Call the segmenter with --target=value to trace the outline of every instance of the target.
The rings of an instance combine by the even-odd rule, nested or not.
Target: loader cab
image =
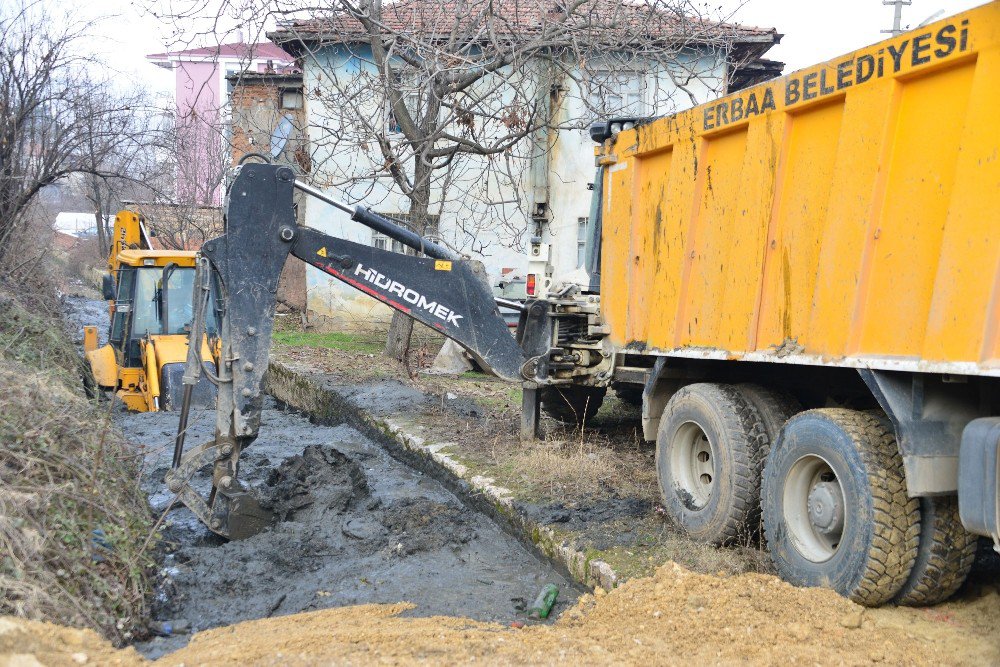
[[[193,318],[192,293],[194,278],[194,253],[147,251],[126,251],[122,254],[117,279],[117,288],[108,341],[120,352],[122,367],[138,367],[142,366],[141,341],[148,337],[187,335]],[[214,332],[215,318],[210,315],[215,311],[210,301],[207,330]]]

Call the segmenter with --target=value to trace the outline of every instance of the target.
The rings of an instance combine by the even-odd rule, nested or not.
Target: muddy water
[[[285,519],[271,530],[244,541],[227,542],[211,533],[184,507],[171,510],[163,532],[166,546],[152,612],[158,621],[186,621],[194,631],[247,620],[346,605],[408,601],[417,605],[408,615],[424,616],[445,614],[506,623],[526,618],[523,610],[545,583],[556,583],[561,590],[553,617],[576,601],[577,593],[570,583],[485,516],[470,509],[435,480],[390,457],[384,449],[349,426],[317,426],[269,401],[263,413],[259,439],[241,456],[241,478],[255,488]],[[178,417],[176,413],[118,413],[115,418],[120,428],[145,454],[143,483],[155,513],[160,514],[173,499],[162,480],[169,466]],[[82,345],[82,325],[96,324],[103,345],[108,326],[107,306],[100,300],[69,296],[64,299],[67,327]],[[211,438],[214,427],[214,411],[194,411],[186,445],[191,448]],[[148,641],[136,647],[149,657],[157,657],[187,644],[190,633]],[[210,486],[207,468],[192,481],[204,495]]]
[[[227,543],[211,534],[185,508],[172,510],[164,536],[173,544],[166,557],[153,613],[158,620],[185,620],[196,630],[258,618],[353,604],[408,601],[417,605],[411,616],[447,614],[506,623],[525,619],[523,608],[546,582],[560,587],[557,612],[572,603],[578,595],[566,580],[484,516],[469,509],[436,481],[388,456],[382,448],[348,426],[315,426],[301,416],[280,410],[272,403],[264,410],[259,440],[242,456],[241,478],[260,490],[287,518],[273,529],[244,541]],[[169,465],[177,418],[176,413],[119,414],[117,423],[146,453],[145,483],[155,512],[162,512],[172,497],[161,481]],[[193,417],[187,445],[192,447],[210,438],[215,414],[201,411]],[[188,635],[150,640],[137,648],[152,658],[185,645]],[[207,473],[194,480],[203,493],[209,487]]]
[[[109,331],[109,313],[107,303],[102,301],[77,295],[66,295],[62,300],[64,321],[72,339],[82,353],[83,335],[83,326],[96,325],[100,345],[106,344]]]

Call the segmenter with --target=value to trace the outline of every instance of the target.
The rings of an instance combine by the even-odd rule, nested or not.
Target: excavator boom
[[[466,259],[360,206],[351,208],[295,180],[292,170],[285,166],[251,163],[240,166],[226,198],[225,234],[203,244],[193,303],[207,304],[206,291],[215,290],[221,340],[218,376],[211,378],[218,386],[215,440],[183,453],[187,411],[183,405],[172,470],[166,475],[169,488],[216,533],[231,538],[247,537],[268,526],[270,517],[237,480],[239,453],[257,438],[263,398],[262,381],[267,368],[279,277],[289,253],[456,341],[484,367],[507,381],[521,382],[528,357],[514,339],[498,309],[481,263]],[[352,214],[352,218],[425,254],[426,258],[395,253],[341,239],[296,224],[292,194],[296,187]],[[205,501],[187,483],[198,469],[213,463],[213,492]],[[196,346],[192,345],[184,381],[187,394],[205,369]],[[191,331],[192,340],[201,340],[204,317],[197,317]]]

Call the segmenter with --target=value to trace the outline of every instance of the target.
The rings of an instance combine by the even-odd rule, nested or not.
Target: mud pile
[[[278,521],[294,519],[304,522],[325,522],[343,513],[370,496],[366,478],[361,468],[336,449],[313,445],[306,448],[301,455],[297,455],[285,460],[268,475],[266,487],[258,490],[258,496],[263,507],[275,513]]]
[[[153,614],[158,621],[184,621],[196,631],[248,620],[355,604],[412,602],[415,606],[407,615],[455,614],[483,621],[511,622],[524,619],[523,600],[530,599],[549,581],[561,587],[559,612],[574,602],[578,593],[566,580],[484,516],[469,509],[436,481],[391,458],[383,449],[348,426],[316,426],[301,416],[279,410],[272,402],[263,413],[260,437],[241,457],[240,476],[283,520],[266,532],[238,542],[226,542],[211,534],[185,509],[174,510],[163,534],[172,545],[164,563]],[[175,413],[122,414],[117,418],[124,431],[147,448],[148,488],[155,511],[161,511],[173,496],[163,486],[177,417]],[[184,646],[190,636],[178,635],[146,642],[138,648],[152,658]],[[214,421],[210,413],[198,413],[189,426],[190,447],[211,438]],[[191,481],[201,493],[208,493],[207,469]]]

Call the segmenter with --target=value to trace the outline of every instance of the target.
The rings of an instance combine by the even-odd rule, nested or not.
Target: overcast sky
[[[766,57],[787,63],[786,73],[826,60],[886,38],[879,30],[892,28],[893,6],[883,6],[882,0],[829,0],[822,2],[815,0],[748,0],[742,8],[736,9],[735,20],[744,24],[775,28],[784,35],[781,43],[770,51]],[[943,11],[935,20],[984,4],[986,0],[912,0],[912,5],[903,7],[903,27],[916,27],[936,12]],[[722,1],[722,7],[738,7],[739,3]]]
[[[785,35],[780,44],[771,50],[767,57],[787,63],[786,73],[829,59],[884,38],[880,31],[891,27],[894,8],[882,5],[882,0],[830,0],[823,2],[812,0],[747,0],[742,6],[739,0],[715,0],[721,4],[723,15],[732,15],[737,22],[762,27],[773,27]],[[116,63],[125,78],[143,82],[151,88],[169,94],[173,92],[173,74],[146,62],[145,55],[162,51],[174,42],[173,26],[164,25],[145,8],[160,3],[153,0],[91,0],[85,3],[74,0],[51,0],[55,5],[79,7],[89,18],[112,17],[94,26],[108,38],[94,41],[111,63]],[[912,0],[912,5],[903,8],[903,24],[914,27],[938,11],[943,11],[942,17],[982,4],[984,0]],[[210,0],[206,0],[205,5],[215,4]]]

